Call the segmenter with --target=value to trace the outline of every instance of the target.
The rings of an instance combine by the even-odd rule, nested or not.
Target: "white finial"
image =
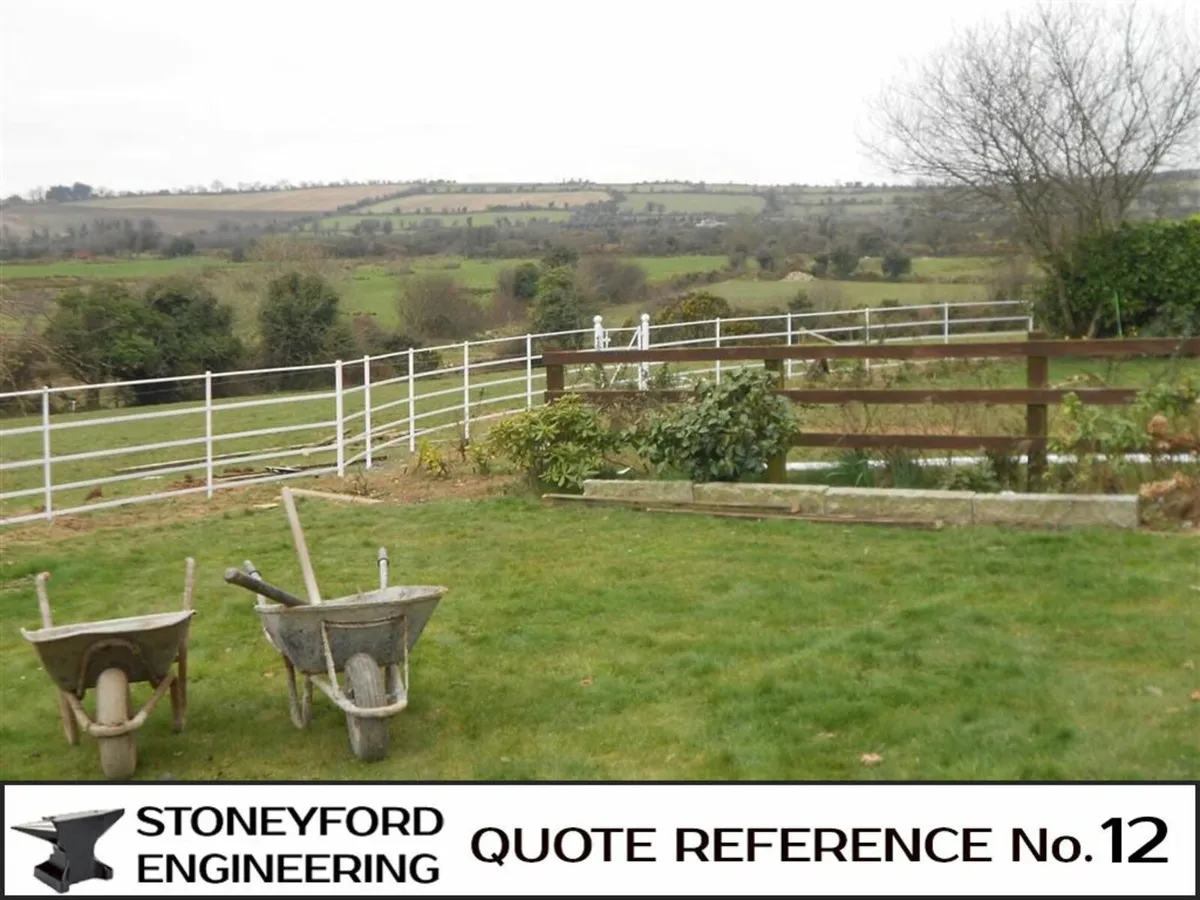
[[[594,324],[598,326],[602,323],[602,315],[596,315],[593,320]]]

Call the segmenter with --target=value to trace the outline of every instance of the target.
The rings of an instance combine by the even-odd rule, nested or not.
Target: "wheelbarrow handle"
[[[290,607],[309,605],[306,601],[294,595],[264,581],[260,577],[256,578],[236,568],[227,568],[224,574],[224,578],[227,582]]]

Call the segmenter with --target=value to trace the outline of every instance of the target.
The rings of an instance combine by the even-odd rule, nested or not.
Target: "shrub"
[[[412,277],[398,300],[397,309],[407,331],[426,340],[458,341],[472,336],[483,324],[483,311],[466,288],[449,275],[435,273]]]
[[[271,280],[268,285],[267,296],[258,312],[262,363],[269,367],[292,367],[329,362],[343,351],[349,356],[353,336],[340,320],[340,299],[333,287],[322,277],[293,270]],[[320,382],[321,372],[313,373],[289,373],[281,379],[283,384],[294,387]]]
[[[506,418],[492,428],[486,440],[488,456],[505,459],[522,469],[532,484],[546,484],[562,489],[580,489],[583,481],[608,472],[613,468],[606,458],[622,445],[622,436],[608,426],[599,410],[587,404],[578,396],[568,394],[555,402]]]
[[[634,438],[639,454],[656,466],[681,471],[694,481],[735,481],[742,477],[760,474],[771,458],[788,451],[795,428],[795,420],[788,401],[774,393],[778,377],[772,373],[755,370],[730,372],[720,385],[705,380],[697,385],[692,402],[670,408],[636,429]]]
[[[910,257],[898,250],[891,250],[881,260],[881,268],[883,273],[894,280],[898,280],[901,276],[912,273],[912,261]]]
[[[1074,336],[1087,335],[1107,337],[1133,331],[1170,336],[1194,335],[1200,331],[1200,281],[1196,274],[1200,269],[1200,218],[1180,222],[1164,221],[1125,223],[1113,231],[1083,238],[1042,287],[1040,301],[1042,318],[1053,331]]]

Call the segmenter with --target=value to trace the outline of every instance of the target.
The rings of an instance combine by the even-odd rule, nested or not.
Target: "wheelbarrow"
[[[126,779],[136,770],[137,756],[133,732],[140,728],[169,689],[175,733],[184,730],[187,707],[187,642],[193,607],[195,563],[190,557],[187,561],[182,611],[58,626],[54,626],[46,586],[50,573],[42,572],[35,578],[43,628],[34,631],[20,630],[24,638],[34,645],[44,669],[57,686],[64,734],[71,745],[78,745],[80,728],[98,741],[101,769],[109,779]],[[132,711],[131,684],[147,682],[155,688],[152,696],[135,715]],[[95,720],[89,717],[82,702],[89,688],[95,690]]]
[[[280,654],[286,669],[290,718],[297,729],[307,728],[311,720],[312,684],[316,684],[345,715],[351,749],[361,761],[378,761],[387,755],[390,739],[387,719],[405,710],[409,700],[409,658],[424,628],[448,588],[437,586],[388,586],[388,551],[381,547],[378,554],[379,589],[322,601],[290,490],[283,489],[283,499],[309,595],[305,600],[264,581],[252,561],[245,561],[242,569],[226,569],[225,580],[257,594],[256,607],[266,639]]]

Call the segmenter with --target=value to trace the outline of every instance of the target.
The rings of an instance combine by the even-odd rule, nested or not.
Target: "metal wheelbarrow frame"
[[[314,683],[345,715],[352,752],[362,761],[377,761],[386,755],[390,741],[387,719],[407,709],[410,682],[409,657],[420,636],[447,588],[439,586],[388,586],[388,551],[381,547],[378,554],[379,589],[326,601],[320,598],[302,530],[289,489],[284,488],[283,497],[308,590],[309,602],[292,597],[290,603],[272,602],[258,593],[255,606],[265,636],[281,657],[286,668],[290,719],[296,728],[305,729],[312,719],[312,687]],[[256,567],[247,559],[242,570],[257,583],[264,583]]]
[[[22,636],[34,646],[45,670],[58,688],[61,721],[66,739],[72,745],[78,745],[80,729],[98,741],[101,768],[110,779],[128,778],[136,770],[137,755],[133,732],[139,729],[169,690],[175,733],[184,731],[187,711],[187,658],[190,620],[193,616],[195,561],[187,558],[182,611],[55,626],[45,585],[50,576],[46,571],[35,578],[43,628],[32,631],[21,628]],[[155,690],[138,712],[133,713],[131,684],[148,682]],[[81,703],[90,688],[96,692],[96,719],[90,717]]]

